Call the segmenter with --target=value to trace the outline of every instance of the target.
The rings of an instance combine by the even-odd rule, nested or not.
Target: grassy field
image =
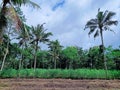
[[[36,71],[35,71],[32,69],[26,69],[20,70],[10,69],[8,70],[4,70],[1,72],[0,73],[0,78],[15,78],[19,77],[24,78],[34,78],[32,77],[36,78],[49,79],[55,78],[70,79],[106,79],[105,72],[104,70],[88,69],[82,69],[70,70],[64,69],[66,70],[56,69],[36,69]],[[108,75],[107,79],[120,79],[120,71],[114,70],[108,70]]]

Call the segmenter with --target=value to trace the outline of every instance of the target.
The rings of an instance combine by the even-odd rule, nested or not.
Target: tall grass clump
[[[6,70],[0,71],[0,78],[13,78],[17,77],[17,70],[13,69],[10,69]]]
[[[25,78],[42,78],[46,79],[57,78],[69,79],[120,79],[120,71],[118,70],[108,70],[108,77],[106,78],[106,74],[105,74],[104,70],[88,69],[74,69],[76,70],[70,69],[36,69],[34,72],[34,69],[23,69],[19,70],[11,69],[7,69],[9,70],[4,70],[0,72],[0,78],[18,78],[16,77]]]

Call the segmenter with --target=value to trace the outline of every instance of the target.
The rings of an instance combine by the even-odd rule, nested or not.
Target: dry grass
[[[79,80],[63,79],[0,79],[0,90],[120,90],[120,80]]]

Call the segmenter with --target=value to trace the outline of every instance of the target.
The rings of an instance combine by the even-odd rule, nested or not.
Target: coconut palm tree
[[[7,26],[8,20],[12,20],[10,21],[14,23],[12,23],[16,30],[20,30],[23,26],[22,20],[21,20],[16,12],[15,7],[18,6],[20,7],[22,5],[27,5],[25,4],[32,5],[34,7],[40,8],[38,5],[33,2],[29,0],[3,0],[0,12],[0,41],[2,44],[3,34]]]
[[[21,47],[21,59],[19,60],[19,71],[21,69],[23,58],[24,56],[22,52],[24,51],[24,49],[27,49],[28,46],[30,41],[30,31],[29,31],[30,30],[30,27],[29,26],[25,25],[25,29],[22,30],[18,37],[16,38],[19,39],[19,45]],[[26,29],[26,30],[25,29]],[[26,32],[27,31],[27,32]]]
[[[33,27],[33,25],[31,29],[32,33],[32,39],[31,44],[34,44],[35,48],[34,61],[34,71],[36,68],[36,64],[37,60],[36,62],[37,58],[37,54],[38,50],[40,47],[39,48],[39,43],[44,43],[49,42],[49,41],[48,37],[52,35],[52,33],[50,32],[46,32],[46,31],[43,26],[45,24],[40,25],[39,23],[37,26],[38,27]]]
[[[104,48],[104,44],[103,31],[114,31],[110,29],[110,26],[113,25],[117,25],[118,23],[118,21],[116,20],[112,20],[113,16],[114,16],[117,14],[114,12],[106,10],[105,12],[101,11],[99,10],[101,9],[98,9],[98,13],[96,17],[96,18],[89,20],[85,26],[85,29],[89,28],[90,30],[88,34],[89,35],[93,33],[94,33],[94,38],[95,38],[100,35],[102,44],[101,46],[102,56],[104,63],[104,65],[106,73],[106,78],[107,76],[107,64],[104,53],[105,52]]]
[[[58,58],[59,60],[60,52],[62,51],[62,47],[59,42],[60,41],[56,40],[54,41],[50,41],[49,45],[48,43],[50,49],[50,53],[49,54],[51,55],[54,62],[54,68],[55,70],[57,65],[56,65]]]

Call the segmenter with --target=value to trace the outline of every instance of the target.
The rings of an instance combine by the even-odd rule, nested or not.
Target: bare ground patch
[[[0,90],[120,90],[120,80],[79,80],[63,79],[0,79]]]

